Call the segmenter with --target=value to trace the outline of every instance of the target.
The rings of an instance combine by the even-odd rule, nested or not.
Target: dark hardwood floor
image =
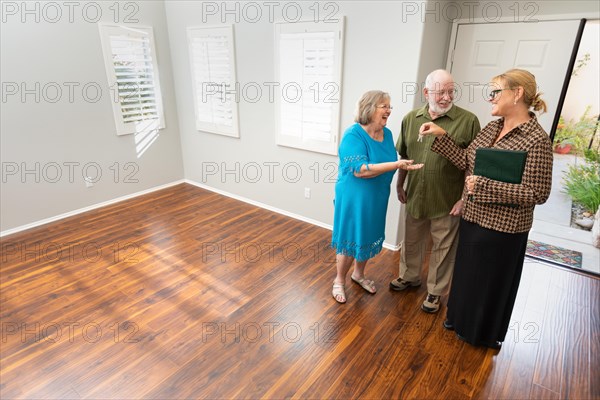
[[[526,262],[508,337],[500,352],[466,345],[442,327],[446,307],[432,316],[419,309],[426,292],[425,286],[405,293],[390,292],[386,286],[398,273],[399,252],[384,250],[367,267],[367,275],[376,281],[380,292],[372,296],[348,280],[347,286],[348,304],[338,305],[330,295],[335,266],[329,231],[186,184],[176,186],[3,238],[1,242],[0,292],[1,347],[0,352],[0,398],[55,399],[314,398],[429,399],[600,399],[600,280],[537,262]]]

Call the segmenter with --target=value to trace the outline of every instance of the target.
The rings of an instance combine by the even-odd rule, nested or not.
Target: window
[[[118,135],[132,134],[165,128],[163,109],[153,33],[152,27],[128,27],[105,24],[99,24],[100,33],[109,86],[111,90],[114,116]]]
[[[320,22],[280,23],[276,24],[276,61],[277,81],[280,85],[281,95],[276,97],[276,116],[277,144],[335,155],[337,154],[339,135],[339,121],[341,90],[341,76],[344,21],[341,17],[335,22]]]
[[[188,41],[194,100],[197,130],[220,134],[239,138],[238,115],[237,103],[232,93],[236,83],[233,27],[229,25],[220,27],[188,27]]]

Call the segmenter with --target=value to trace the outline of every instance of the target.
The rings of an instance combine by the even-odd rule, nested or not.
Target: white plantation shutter
[[[123,118],[126,123],[140,121],[146,119],[159,119],[154,85],[154,71],[149,40],[148,38],[135,38],[124,36],[110,36],[114,70],[118,87],[118,94]]]
[[[276,62],[281,94],[276,98],[277,120],[277,144],[330,154],[337,154],[339,134],[339,119],[341,90],[341,77],[343,38],[343,17],[335,23],[316,22],[276,24]]]
[[[103,24],[99,24],[108,79],[111,90],[114,115],[117,128],[117,134],[121,135],[141,132],[165,127],[155,48],[152,27],[138,27],[134,28]]]
[[[187,29],[194,98],[197,130],[221,134],[234,137],[239,137],[237,104],[235,96],[236,85],[234,44],[233,27],[229,25],[217,27],[191,27]]]

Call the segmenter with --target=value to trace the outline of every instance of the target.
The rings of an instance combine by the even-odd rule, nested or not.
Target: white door
[[[492,78],[512,68],[526,69],[536,76],[537,86],[548,106],[548,111],[539,117],[540,124],[549,134],[556,111],[558,102],[580,22],[579,20],[565,20],[561,21],[550,21],[499,23],[466,23],[456,22],[453,30],[456,34],[451,42],[447,68],[452,74],[459,87],[456,104],[476,114],[483,126],[493,119],[490,114],[491,106],[486,100],[489,93],[488,84]]]

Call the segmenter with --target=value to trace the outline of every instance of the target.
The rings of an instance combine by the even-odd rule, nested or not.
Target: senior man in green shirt
[[[424,163],[424,168],[412,171],[399,170],[397,189],[399,201],[406,204],[406,215],[401,253],[399,278],[390,282],[390,288],[396,292],[421,285],[421,273],[430,237],[432,244],[427,281],[428,294],[421,307],[424,312],[436,313],[440,306],[440,297],[446,293],[452,277],[457,246],[458,227],[462,208],[461,197],[465,180],[464,172],[459,170],[448,160],[430,150],[434,137],[419,137],[419,128],[423,123],[433,121],[445,130],[452,139],[460,146],[466,148],[480,131],[480,123],[474,114],[453,104],[456,89],[452,76],[446,70],[435,70],[427,76],[423,93],[428,102],[424,107],[413,110],[404,117],[396,147],[401,159],[412,159],[416,163]],[[406,191],[403,186],[408,176]]]

